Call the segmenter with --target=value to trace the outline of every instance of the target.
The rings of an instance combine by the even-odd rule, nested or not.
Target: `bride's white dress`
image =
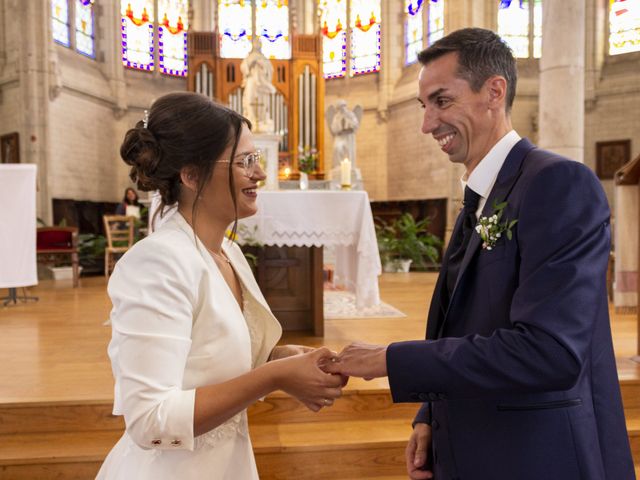
[[[239,247],[225,242],[224,249],[242,283],[244,304],[241,309],[209,254],[200,242],[194,242],[193,231],[179,213],[175,214],[154,234],[140,242],[119,261],[108,286],[113,305],[111,319],[113,334],[109,349],[115,381],[114,414],[125,416],[126,431],[107,457],[98,475],[98,479],[181,479],[249,480],[258,479],[245,410],[198,438],[193,436],[193,408],[196,387],[219,383],[240,375],[265,362],[281,334],[280,325],[271,314]]]

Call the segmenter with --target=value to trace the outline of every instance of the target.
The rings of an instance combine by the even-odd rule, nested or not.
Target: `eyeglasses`
[[[246,177],[252,177],[255,171],[256,165],[262,161],[263,156],[261,150],[256,150],[255,152],[244,155],[241,159],[236,161],[230,160],[218,160],[217,163],[231,163],[234,165],[243,167],[245,171]],[[240,156],[238,155],[236,158]]]

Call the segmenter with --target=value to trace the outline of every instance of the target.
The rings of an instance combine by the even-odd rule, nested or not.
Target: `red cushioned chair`
[[[36,250],[38,262],[45,264],[54,264],[59,263],[61,257],[70,257],[73,273],[73,288],[77,287],[79,282],[78,230],[78,227],[41,227],[37,229],[37,243]]]

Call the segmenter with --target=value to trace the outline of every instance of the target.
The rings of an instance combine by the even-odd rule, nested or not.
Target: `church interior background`
[[[461,204],[460,166],[451,164],[432,138],[420,132],[422,112],[417,101],[418,52],[451,31],[471,26],[493,29],[505,39],[517,58],[519,78],[512,119],[516,132],[549,149],[556,148],[593,169],[600,177],[614,216],[614,246],[610,276],[612,311],[623,316],[637,313],[638,231],[638,184],[640,159],[640,0],[83,0],[0,0],[0,136],[2,140],[2,163],[37,164],[37,215],[45,224],[56,225],[64,219],[89,233],[100,228],[101,215],[113,209],[130,183],[127,168],[118,155],[124,133],[141,119],[155,99],[170,91],[197,91],[243,112],[243,61],[256,43],[272,64],[274,90],[265,106],[278,138],[278,175],[282,188],[298,188],[301,162],[311,154],[315,163],[309,172],[313,188],[330,188],[334,141],[326,113],[341,101],[360,115],[355,140],[359,185],[368,195],[375,216],[408,211],[432,218],[432,230],[446,241]],[[564,64],[567,77],[545,77],[544,61]],[[640,460],[640,423],[637,419],[635,448],[636,466]],[[548,118],[553,104],[565,109],[561,118]],[[0,310],[0,339],[3,321],[13,315],[9,309]],[[630,394],[640,398],[640,374]],[[561,58],[566,51],[575,52],[581,61]],[[566,136],[559,144],[549,129]],[[563,108],[567,96],[578,100]],[[544,35],[553,35],[553,43],[545,42]],[[8,432],[0,427],[0,441]],[[0,457],[0,479],[5,471]],[[632,405],[640,411],[640,399]]]

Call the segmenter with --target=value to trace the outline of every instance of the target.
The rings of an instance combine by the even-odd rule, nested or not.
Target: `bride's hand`
[[[312,347],[300,345],[292,345],[288,345],[276,346],[272,351],[269,360],[276,360],[286,358],[291,356],[298,355],[310,352],[315,349]]]
[[[300,401],[311,410],[317,412],[322,408],[333,404],[335,400],[341,396],[342,379],[340,375],[328,374],[321,370],[320,365],[334,357],[335,353],[323,347],[298,355],[290,356],[273,362],[278,368],[277,382],[279,388]]]

